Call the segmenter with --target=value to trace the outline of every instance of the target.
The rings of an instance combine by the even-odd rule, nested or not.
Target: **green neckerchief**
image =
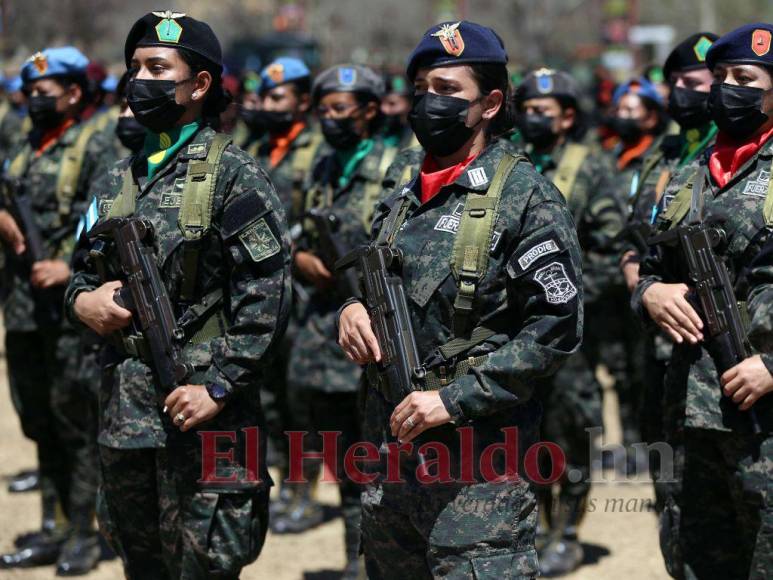
[[[383,133],[382,137],[382,141],[387,148],[391,148],[398,147],[402,138],[401,134],[398,133],[392,134]]]
[[[197,132],[201,125],[201,121],[197,119],[193,122],[184,126],[176,127],[166,132],[156,133],[149,131],[147,132],[144,144],[144,153],[147,157],[148,171],[148,180],[152,179],[156,172]]]
[[[555,164],[553,157],[551,153],[544,153],[540,154],[534,152],[529,154],[529,156],[538,173],[542,174],[542,173]]]
[[[346,150],[336,150],[336,156],[342,170],[338,182],[339,187],[343,188],[347,186],[350,180],[359,164],[371,151],[375,143],[374,139],[364,139],[358,143],[356,147]]]
[[[691,129],[680,132],[680,138],[683,143],[680,155],[680,161],[678,167],[680,168],[690,163],[702,152],[717,133],[718,129],[715,123],[711,122],[700,128]]]

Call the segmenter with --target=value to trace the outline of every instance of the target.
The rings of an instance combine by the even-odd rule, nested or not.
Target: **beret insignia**
[[[174,19],[184,17],[186,13],[173,12],[168,10],[164,12],[153,12],[153,15],[163,19],[155,27],[158,39],[163,42],[178,43],[180,39],[183,30],[179,23]]]
[[[44,75],[48,69],[48,63],[46,55],[41,52],[36,52],[30,59],[40,75]]]
[[[762,57],[769,53],[771,46],[771,32],[763,29],[756,29],[752,34],[752,41],[751,46],[752,50],[757,56]]]
[[[350,86],[355,84],[357,80],[357,71],[352,67],[339,67],[337,73],[340,84],[346,86]]]
[[[554,87],[553,75],[555,71],[545,68],[543,68],[536,71],[535,72],[536,83],[539,93],[544,94],[548,94],[552,92]]]
[[[431,35],[438,38],[446,52],[450,55],[457,57],[461,55],[465,48],[465,44],[460,32],[458,29],[461,23],[460,21],[454,24],[443,24],[439,30]]]
[[[711,40],[704,36],[702,36],[694,45],[693,49],[697,58],[699,62],[705,62],[706,54],[711,46],[713,44]]]
[[[284,66],[280,63],[275,63],[268,66],[266,72],[267,76],[276,84],[281,84],[284,80]]]

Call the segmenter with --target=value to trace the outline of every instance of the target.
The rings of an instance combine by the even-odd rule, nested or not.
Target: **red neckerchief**
[[[75,119],[70,118],[57,127],[49,130],[44,133],[40,140],[40,142],[35,152],[35,156],[39,157],[63,136],[66,131],[75,124]]]
[[[741,167],[758,152],[773,134],[773,127],[770,130],[756,137],[753,137],[745,142],[734,139],[722,131],[718,133],[715,146],[709,160],[709,170],[714,181],[721,189],[727,184]]]
[[[632,161],[644,155],[644,154],[651,146],[654,140],[654,136],[645,133],[637,143],[624,149],[618,158],[617,165],[618,170],[623,170]]]
[[[271,136],[269,141],[270,153],[269,159],[271,167],[275,168],[287,154],[293,141],[299,136],[306,126],[305,122],[301,121],[296,121],[287,132],[281,135]]]
[[[424,204],[431,200],[442,188],[454,182],[471,162],[477,157],[477,154],[473,154],[463,161],[457,164],[444,169],[438,169],[437,164],[433,156],[427,155],[422,165],[420,174],[421,184],[421,203]]]

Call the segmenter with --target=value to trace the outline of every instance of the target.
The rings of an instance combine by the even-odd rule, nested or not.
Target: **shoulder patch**
[[[554,239],[548,239],[533,246],[527,250],[523,255],[518,258],[518,263],[522,270],[526,270],[536,261],[544,256],[559,252],[560,249],[557,243]]]
[[[563,264],[559,262],[552,262],[552,263],[536,271],[534,275],[534,280],[542,286],[545,292],[546,301],[550,304],[561,304],[566,303],[577,295],[577,289],[568,277]]]
[[[99,201],[98,208],[98,216],[102,217],[106,216],[110,211],[112,207],[114,200],[112,199],[103,199]]]
[[[202,143],[195,143],[188,145],[187,152],[186,152],[188,156],[198,156],[206,154],[207,150],[206,144]]]
[[[239,239],[247,250],[254,261],[259,262],[277,254],[281,249],[280,245],[270,228],[265,218],[260,218],[255,224],[251,226],[239,235]]]
[[[489,180],[484,167],[479,167],[466,171],[471,185],[475,187],[484,185],[489,182]]]

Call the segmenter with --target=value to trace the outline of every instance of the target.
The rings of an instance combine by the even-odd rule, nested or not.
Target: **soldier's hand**
[[[639,274],[640,264],[637,258],[637,253],[630,251],[624,254],[620,262],[621,270],[623,274],[628,291],[632,293],[640,278]]]
[[[16,255],[21,255],[26,249],[25,239],[17,223],[8,211],[4,210],[0,210],[0,238],[10,246]]]
[[[114,293],[122,287],[121,281],[112,281],[104,284],[95,290],[78,294],[74,303],[74,312],[82,322],[102,337],[125,327],[130,323],[132,315],[130,311],[118,305],[114,299]]]
[[[318,256],[306,251],[297,251],[294,257],[296,269],[304,279],[312,283],[319,288],[322,289],[329,287],[333,280],[333,276]]]
[[[346,307],[341,313],[339,323],[339,343],[348,358],[354,362],[362,365],[371,362],[380,362],[381,354],[377,339],[372,329],[370,318],[366,309],[361,303],[357,302]]]
[[[724,394],[732,399],[734,403],[738,404],[740,409],[745,411],[752,407],[759,398],[773,391],[773,378],[759,355],[754,355],[728,370],[722,375],[721,380]]]
[[[408,395],[395,409],[390,419],[390,426],[392,434],[401,442],[409,442],[426,430],[450,422],[451,417],[444,405],[438,391],[417,391]]]
[[[184,432],[202,423],[210,420],[218,414],[224,406],[225,402],[216,402],[209,395],[204,385],[187,385],[176,388],[165,400],[166,411],[176,426]]]
[[[652,320],[658,324],[676,343],[681,344],[685,339],[692,344],[696,344],[703,339],[703,322],[685,297],[690,289],[684,284],[676,284],[654,283],[642,294],[642,302]]]
[[[65,285],[69,280],[71,273],[69,265],[64,260],[43,260],[33,264],[31,272],[31,276],[30,280],[33,287],[46,289],[55,286]]]

